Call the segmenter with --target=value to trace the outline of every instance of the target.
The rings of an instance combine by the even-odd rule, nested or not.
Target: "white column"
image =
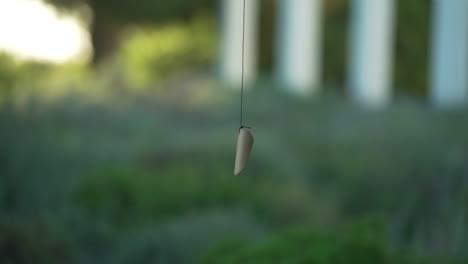
[[[229,85],[239,87],[241,82],[242,68],[242,40],[243,18],[243,0],[221,0],[222,18],[220,57],[220,73],[222,80]],[[258,54],[257,49],[259,10],[259,0],[246,0],[245,43],[245,80],[247,83],[255,79],[257,72],[257,58]]]
[[[321,42],[322,0],[279,0],[279,24],[278,28],[279,32],[277,40],[277,63],[276,68],[279,81],[281,82],[294,92],[302,94],[316,92],[321,84],[321,63],[322,57]]]
[[[432,61],[430,78],[430,94],[432,103],[437,107],[444,108],[461,106],[466,104],[468,96],[468,84],[467,80],[468,68],[468,0],[433,0],[432,47]]]
[[[391,91],[392,84],[394,45],[394,22],[396,0],[353,0],[352,4],[352,8],[349,55],[349,82],[348,84],[352,98],[363,105],[369,107],[381,107],[386,105],[390,101],[392,92]]]

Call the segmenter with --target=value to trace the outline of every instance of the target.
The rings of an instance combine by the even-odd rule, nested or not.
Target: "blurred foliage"
[[[426,96],[426,88],[429,83],[428,77],[430,61],[429,58],[430,50],[431,8],[432,1],[428,0],[409,1],[399,0],[397,3],[396,17],[397,21],[396,32],[397,36],[396,43],[395,78],[394,82],[398,92],[406,95]]]
[[[448,259],[434,259],[412,256],[403,252],[392,252],[387,244],[385,225],[378,217],[368,217],[353,222],[334,230],[318,231],[302,228],[293,228],[286,231],[279,232],[261,241],[253,241],[241,238],[229,239],[220,244],[202,257],[199,263],[215,264],[253,263],[257,264],[266,263],[283,263],[293,264],[298,263],[335,264],[371,264],[375,263],[390,264],[458,263],[467,263]]]
[[[277,26],[276,16],[277,8],[277,1],[273,0],[260,0],[259,17],[258,44],[258,65],[260,73],[268,75],[275,70],[273,66],[275,62],[275,50],[276,43],[275,34],[275,30]]]
[[[1,55],[0,53],[0,92],[3,93],[8,93],[11,88],[12,90],[12,87],[16,78],[16,74],[15,67],[16,69],[16,64],[12,57],[11,57],[6,54],[2,53]]]
[[[57,65],[45,62],[33,61],[21,61],[16,59],[11,55],[4,53],[0,53],[0,102],[7,103],[11,103],[11,101],[24,101],[36,96],[42,99],[49,99],[62,97],[68,95],[72,92],[78,92],[82,93],[87,90],[83,87],[85,83],[91,81],[92,77],[92,73],[86,65],[74,63],[69,63]]]
[[[226,261],[248,257],[261,263],[282,258],[291,262],[342,263],[347,260],[359,263],[449,263],[444,256],[465,258],[468,251],[466,213],[468,208],[467,165],[468,127],[465,111],[439,113],[413,103],[403,102],[383,112],[366,112],[332,97],[325,97],[320,101],[294,99],[277,91],[272,83],[263,83],[250,92],[248,99],[253,101],[246,113],[254,127],[256,142],[248,170],[239,177],[231,176],[238,110],[231,97],[238,94],[220,87],[196,86],[192,83],[180,91],[189,99],[200,93],[219,94],[215,102],[209,97],[190,105],[181,97],[169,97],[175,90],[164,90],[156,96],[149,94],[108,97],[101,102],[74,95],[43,103],[37,97],[2,104],[0,119],[0,230],[0,251],[1,263],[192,263],[204,255],[207,261]],[[218,245],[230,237],[237,237],[248,242],[229,242],[220,252]],[[378,214],[379,218],[354,222],[355,217]],[[423,262],[407,256],[424,256],[433,262]],[[88,90],[99,90],[100,82],[91,82]]]
[[[122,34],[129,25],[158,24],[182,20],[189,18],[198,11],[212,9],[215,2],[214,0],[200,0],[196,1],[184,0],[161,1],[143,0],[132,1],[124,0],[44,0],[62,10],[66,10],[80,13],[89,20],[91,40],[93,51],[92,61],[94,65],[100,64],[113,57],[120,46],[123,39]]]
[[[51,66],[45,63],[37,62],[23,61],[23,62],[15,60],[13,56],[6,53],[0,53],[0,102],[2,98],[11,97],[12,93],[16,92],[17,88],[23,89],[22,85],[23,86],[28,85],[28,86],[32,83],[41,81],[45,73],[48,72]]]
[[[323,78],[325,85],[335,87],[343,87],[347,78],[347,55],[349,32],[350,28],[349,26],[351,17],[350,14],[350,0],[330,0],[323,2],[324,11],[323,24]]]
[[[174,23],[154,29],[138,29],[128,37],[128,41],[123,45],[121,55],[123,64],[133,85],[139,86],[153,84],[169,78],[184,71],[196,69],[198,70],[207,69],[215,59],[217,52],[217,47],[216,43],[217,36],[214,22],[212,18],[206,14],[195,16],[191,21]]]
[[[331,264],[347,264],[358,263],[362,264],[381,263],[402,263],[392,261],[393,257],[385,245],[385,229],[383,224],[379,224],[376,219],[372,219],[349,224],[349,227],[339,229],[331,231],[313,231],[309,229],[301,228],[294,228],[285,232],[281,232],[258,243],[253,243],[246,240],[229,240],[203,257],[200,263],[217,263],[221,264],[228,263],[304,263]]]
[[[116,221],[117,224],[134,224],[135,220],[145,222],[149,222],[168,218],[188,212],[201,210],[209,208],[236,206],[243,200],[250,199],[247,195],[247,186],[238,179],[233,178],[223,173],[226,166],[208,166],[202,163],[200,167],[195,164],[173,164],[168,164],[158,170],[156,174],[140,172],[126,169],[100,173],[85,178],[78,194],[78,203],[90,214],[97,214],[105,212],[109,215],[111,221]],[[209,188],[216,185],[215,189]],[[102,192],[103,188],[107,191]]]
[[[48,2],[58,7],[59,8],[72,10],[86,5],[91,9],[93,13],[106,14],[104,15],[113,21],[119,21],[123,24],[156,22],[157,23],[171,21],[175,19],[184,19],[190,16],[195,11],[211,7],[216,2],[213,0],[200,0],[196,1],[184,0],[160,1],[142,0],[133,1],[123,0],[45,0]]]

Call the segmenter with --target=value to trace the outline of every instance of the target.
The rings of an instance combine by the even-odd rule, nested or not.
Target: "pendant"
[[[241,127],[239,130],[237,143],[236,154],[235,160],[234,175],[237,175],[244,170],[246,166],[253,146],[254,140],[254,139],[250,131],[250,128],[246,127]]]

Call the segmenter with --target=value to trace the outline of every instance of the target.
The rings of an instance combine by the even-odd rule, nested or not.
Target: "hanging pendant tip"
[[[242,172],[245,168],[248,162],[253,145],[254,141],[254,139],[250,131],[250,128],[245,127],[241,127],[239,131],[236,150],[236,154],[234,170],[234,175],[237,175]]]

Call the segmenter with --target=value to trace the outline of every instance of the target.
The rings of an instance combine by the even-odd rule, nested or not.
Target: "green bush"
[[[254,242],[240,238],[226,240],[201,258],[199,263],[206,264],[226,264],[249,263],[255,264],[272,263],[297,264],[303,263],[324,264],[390,264],[455,263],[459,262],[445,258],[436,259],[432,258],[429,262],[421,257],[412,257],[406,254],[391,251],[387,243],[385,226],[380,218],[370,217],[347,224],[345,227],[326,231],[315,231],[303,228],[295,228],[270,236],[265,240]]]
[[[84,178],[77,195],[78,203],[84,210],[93,215],[98,214],[104,214],[115,220],[119,224],[133,225],[137,222],[141,221],[145,222],[164,219],[207,208],[215,208],[234,207],[249,199],[249,194],[244,180],[231,177],[224,172],[228,167],[221,166],[191,165],[170,164],[158,170],[157,173],[140,169],[112,169],[92,174]]]
[[[128,39],[123,46],[120,54],[120,58],[124,66],[128,78],[134,87],[143,87],[160,83],[178,74],[196,69],[207,69],[214,61],[217,54],[216,30],[213,18],[207,14],[200,14],[187,22],[178,22],[158,27],[153,29],[149,28],[136,30]]]
[[[5,93],[9,93],[12,88],[17,77],[16,74],[17,74],[16,70],[17,66],[12,57],[8,56],[7,54],[1,53],[0,54],[0,91],[3,95]]]

